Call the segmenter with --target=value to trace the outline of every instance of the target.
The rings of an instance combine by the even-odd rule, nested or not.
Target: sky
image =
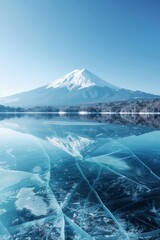
[[[0,97],[36,88],[45,85],[75,69],[86,68],[103,79],[117,86],[135,90],[137,89],[152,93],[160,94],[160,0],[0,0]]]

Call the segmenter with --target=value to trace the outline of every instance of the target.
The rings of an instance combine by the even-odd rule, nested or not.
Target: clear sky
[[[160,0],[0,0],[0,96],[3,96],[18,92],[35,88],[47,84],[57,78],[77,68],[86,68],[105,80],[118,86],[133,89],[138,89],[153,93],[160,94]]]

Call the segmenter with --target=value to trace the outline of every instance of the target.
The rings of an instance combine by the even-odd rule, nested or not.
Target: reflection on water
[[[73,113],[65,114],[61,115],[54,113],[56,114],[43,113],[45,114],[32,113],[34,114],[20,113],[5,113],[7,114],[0,113],[0,120],[12,118],[19,118],[27,116],[28,117],[33,117],[37,119],[55,119],[68,121],[70,120],[85,121],[89,121],[103,123],[109,123],[128,124],[134,124],[143,126],[160,127],[160,114],[113,114],[115,113],[107,114],[100,114],[94,113],[81,115]]]
[[[134,239],[144,239],[157,240],[160,236],[160,125],[159,115],[120,115],[106,115],[78,116],[74,115],[61,117],[54,115],[34,115],[30,116],[14,115],[1,115],[0,128],[0,174],[1,178],[0,185],[0,239],[15,240],[28,239],[35,240],[46,239],[61,240],[65,239],[70,240],[80,240],[93,239],[98,240],[113,239],[117,240]]]

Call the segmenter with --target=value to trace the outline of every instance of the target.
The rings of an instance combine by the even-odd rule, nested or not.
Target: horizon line
[[[160,115],[160,112],[89,112],[85,111],[73,112],[64,112],[66,111],[62,112],[12,112],[8,111],[10,112],[0,112],[0,115],[5,114],[5,115],[9,114],[13,114],[17,115],[18,114],[28,114],[26,115],[33,114],[52,114],[65,115],[70,114],[70,115],[74,114],[81,115],[91,115],[95,114],[100,115],[115,115],[117,114],[122,115],[126,115],[124,114],[129,115]]]

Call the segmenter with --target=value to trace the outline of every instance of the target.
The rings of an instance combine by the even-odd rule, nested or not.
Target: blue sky
[[[160,13],[159,15],[160,4],[160,0],[0,0],[0,96],[3,96],[22,91],[32,89],[44,85],[65,74],[77,68],[86,68],[105,80],[113,84],[123,87],[133,89],[138,89],[153,93],[160,94]]]

